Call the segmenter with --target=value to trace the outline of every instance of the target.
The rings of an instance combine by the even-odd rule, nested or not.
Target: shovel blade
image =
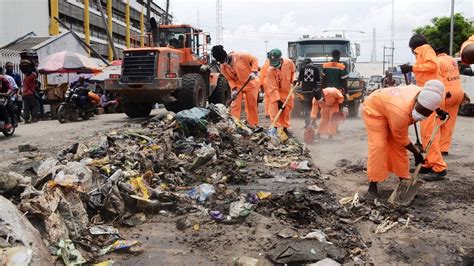
[[[399,206],[409,206],[413,200],[417,193],[423,182],[419,180],[414,181],[413,177],[412,179],[405,179],[401,181],[388,200],[391,204]]]

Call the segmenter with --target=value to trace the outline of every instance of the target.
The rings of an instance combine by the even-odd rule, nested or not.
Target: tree
[[[414,29],[413,32],[419,34],[423,35],[427,38],[429,43],[433,48],[442,47],[449,49],[450,31],[450,17],[447,16],[443,17],[434,17],[431,21],[432,25],[428,25]],[[457,12],[454,17],[454,23],[453,46],[453,55],[459,52],[461,44],[471,36],[474,32],[474,28],[464,16]]]

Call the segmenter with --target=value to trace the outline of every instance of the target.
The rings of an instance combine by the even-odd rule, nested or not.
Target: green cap
[[[270,65],[274,67],[278,67],[281,65],[281,61],[282,53],[280,49],[278,49],[276,48],[271,50],[267,53],[267,57],[269,60]]]

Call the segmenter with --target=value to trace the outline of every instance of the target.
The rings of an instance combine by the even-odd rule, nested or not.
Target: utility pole
[[[383,75],[385,72],[385,63],[390,63],[390,61],[387,62],[386,59],[388,57],[392,59],[391,66],[392,64],[392,69],[393,67],[393,54],[394,48],[390,47],[384,45],[383,48]],[[386,50],[390,50],[391,52],[391,54],[387,54],[386,51]]]
[[[267,54],[268,51],[268,42],[270,41],[266,40],[264,41],[265,43],[265,50]]]
[[[165,19],[165,23],[163,24],[168,25],[169,23],[169,7],[170,1],[168,0],[166,0],[166,12],[165,17],[166,15]]]
[[[392,0],[392,6],[391,23],[391,66],[393,69],[394,61],[394,26],[394,1],[396,0]]]
[[[450,30],[450,35],[449,52],[450,56],[453,56],[453,41],[454,23],[454,6],[455,0],[452,0],[451,3],[451,13]]]
[[[373,28],[372,45],[371,62],[376,62],[376,28]]]
[[[217,0],[216,3],[216,40],[217,44],[219,44],[223,45],[224,40],[223,39],[223,26],[222,7],[222,0]]]

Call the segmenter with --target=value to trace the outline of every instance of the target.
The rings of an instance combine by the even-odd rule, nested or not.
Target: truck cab
[[[357,58],[360,54],[360,48],[359,44],[351,44],[349,40],[338,36],[336,37],[310,37],[306,35],[295,41],[288,42],[288,53],[290,58],[294,61],[298,70],[303,62],[304,58],[311,58],[313,64],[316,65],[322,75],[322,67],[324,63],[329,62],[332,58],[331,54],[333,50],[339,50],[341,53],[340,61],[345,65],[349,73],[348,82],[347,83],[348,87],[346,92],[344,105],[348,106],[350,116],[357,116],[357,112],[360,104],[363,100],[365,88],[363,78],[359,73],[355,71],[355,63]]]

